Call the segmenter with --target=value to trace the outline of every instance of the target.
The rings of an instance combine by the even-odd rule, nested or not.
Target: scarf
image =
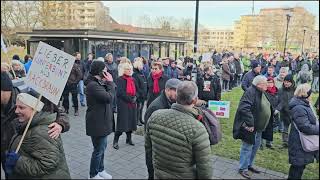
[[[276,86],[272,86],[274,87],[268,87],[266,92],[272,95],[275,95],[276,94],[278,90]]]
[[[163,72],[161,71],[162,72],[155,74],[156,73],[152,73],[152,78],[154,82],[153,87],[153,93],[158,94],[160,92],[159,81],[160,77],[162,76]]]
[[[125,79],[127,83],[126,84],[126,91],[127,95],[134,96],[136,95],[136,90],[134,81],[132,77],[131,76],[124,75],[122,76],[124,80]]]

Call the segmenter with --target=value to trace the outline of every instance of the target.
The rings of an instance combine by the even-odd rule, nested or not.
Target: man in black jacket
[[[252,86],[247,89],[244,93],[240,101],[235,117],[233,128],[233,139],[242,139],[242,144],[240,152],[240,162],[239,173],[244,177],[250,179],[250,175],[248,174],[248,170],[249,170],[255,173],[259,173],[261,172],[253,167],[254,159],[259,148],[261,143],[261,139],[262,131],[267,127],[268,123],[273,116],[273,110],[268,98],[265,94],[265,92],[267,89],[267,80],[265,76],[259,75],[253,79]]]
[[[213,68],[210,66],[204,68],[204,74],[202,77],[198,78],[197,83],[198,89],[199,99],[203,100],[207,102],[210,100],[215,100],[219,101],[221,98],[221,89],[220,78],[213,72]]]

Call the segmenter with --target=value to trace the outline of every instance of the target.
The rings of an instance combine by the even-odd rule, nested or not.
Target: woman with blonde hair
[[[15,74],[16,77],[19,78],[26,77],[26,74],[24,66],[19,60],[12,60],[12,69],[11,68],[10,72],[12,75],[13,76],[14,76],[12,70],[13,70]]]
[[[301,179],[304,170],[306,165],[314,162],[316,158],[319,162],[319,150],[308,152],[305,151],[302,146],[302,143],[299,136],[299,132],[303,133],[306,135],[319,135],[319,123],[317,119],[315,114],[312,109],[312,105],[310,105],[311,95],[312,91],[310,85],[306,83],[298,85],[294,93],[294,97],[291,100],[289,104],[290,112],[292,115],[292,123],[290,132],[289,136],[288,145],[289,163],[291,164],[289,171],[288,179]]]
[[[133,130],[134,132],[137,128],[136,122],[137,116],[137,93],[135,80],[132,76],[133,67],[130,61],[128,63],[127,59],[122,59],[118,67],[119,76],[117,79],[117,87],[116,91],[117,101],[117,107],[118,111],[116,129],[114,137],[113,146],[115,149],[119,149],[118,140],[122,133],[126,132],[127,137],[126,139],[126,143],[133,146],[132,138],[131,135]]]

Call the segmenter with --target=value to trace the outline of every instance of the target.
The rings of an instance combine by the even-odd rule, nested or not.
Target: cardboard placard
[[[209,100],[208,104],[208,108],[219,118],[229,118],[230,114],[230,101],[215,101]]]

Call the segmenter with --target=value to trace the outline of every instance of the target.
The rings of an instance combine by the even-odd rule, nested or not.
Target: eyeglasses
[[[150,68],[153,70],[159,70],[159,68]]]

